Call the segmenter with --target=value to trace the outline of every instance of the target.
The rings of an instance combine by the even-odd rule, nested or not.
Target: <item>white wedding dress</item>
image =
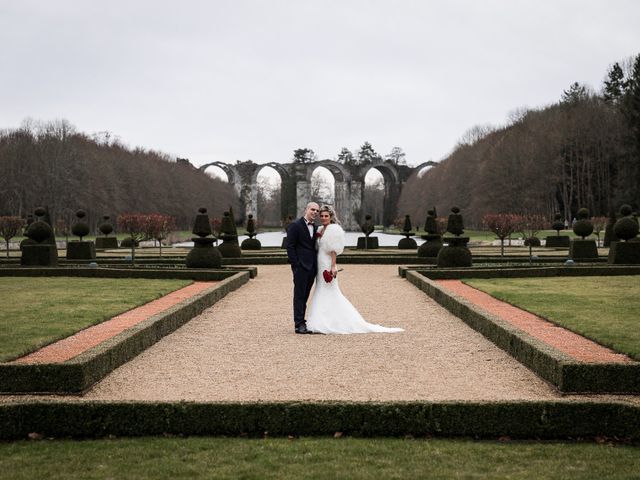
[[[329,224],[324,230],[318,242],[318,272],[315,283],[315,289],[307,317],[307,328],[314,332],[328,334],[375,333],[391,333],[404,331],[400,328],[390,328],[366,322],[357,310],[341,292],[337,277],[327,284],[322,274],[324,270],[331,271],[331,259],[330,252],[334,251],[338,256],[344,251],[345,235],[341,227],[336,224]]]

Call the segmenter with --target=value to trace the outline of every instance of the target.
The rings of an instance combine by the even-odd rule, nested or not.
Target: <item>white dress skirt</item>
[[[324,280],[323,271],[331,271],[331,257],[330,252],[336,252],[336,256],[344,251],[345,235],[341,227],[336,224],[331,224],[325,227],[318,242],[318,272],[315,283],[315,289],[307,315],[307,328],[314,332],[328,334],[375,333],[388,333],[403,332],[402,328],[390,328],[366,322],[357,310],[341,292],[337,277],[328,283]]]

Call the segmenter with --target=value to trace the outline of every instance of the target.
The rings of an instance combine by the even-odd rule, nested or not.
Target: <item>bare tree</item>
[[[2,216],[0,219],[0,234],[4,239],[6,243],[6,255],[9,259],[9,245],[11,238],[15,237],[21,230],[24,224],[24,222],[22,218],[14,216]]]

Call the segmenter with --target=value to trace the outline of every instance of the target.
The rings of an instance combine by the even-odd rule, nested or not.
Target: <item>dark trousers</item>
[[[293,299],[293,307],[295,328],[297,328],[305,324],[306,305],[316,274],[315,270],[309,271],[302,268],[297,268],[293,273],[294,290]]]

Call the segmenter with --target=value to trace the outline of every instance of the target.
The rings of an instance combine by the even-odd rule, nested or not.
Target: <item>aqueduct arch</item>
[[[436,162],[426,162],[417,167],[411,167],[404,165],[396,165],[388,161],[381,161],[363,165],[347,165],[331,160],[326,159],[308,163],[275,163],[257,164],[251,161],[228,164],[221,162],[210,162],[198,168],[203,171],[210,166],[218,166],[226,173],[242,203],[244,216],[251,214],[261,215],[257,210],[257,175],[265,165],[274,168],[281,176],[281,208],[282,218],[292,215],[296,217],[302,215],[307,202],[312,201],[311,194],[311,176],[316,168],[320,166],[327,168],[333,175],[335,180],[335,210],[347,230],[358,230],[360,221],[366,212],[361,212],[365,181],[365,175],[371,168],[375,168],[383,175],[385,183],[384,218],[385,224],[391,224],[397,215],[397,205],[403,185],[414,172],[431,165],[436,165]]]

